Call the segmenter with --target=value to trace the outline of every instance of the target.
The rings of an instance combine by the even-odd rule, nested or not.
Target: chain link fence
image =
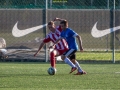
[[[113,2],[114,0],[48,0],[48,8],[55,9],[108,9],[113,8]],[[14,9],[18,8],[22,9],[20,8],[26,9],[24,8],[29,8],[33,9],[40,8],[42,9],[46,7],[45,4],[46,6],[46,0],[0,0],[0,7],[3,8],[16,8]],[[119,0],[115,0],[115,4],[116,8],[119,9],[120,7],[120,2]]]
[[[43,54],[36,56],[38,57],[33,57],[33,55],[38,48],[40,44],[40,43],[47,33],[49,33],[49,30],[45,28],[39,28],[29,33],[24,32],[24,34],[20,31],[24,30],[38,27],[38,26],[46,24],[48,21],[52,20],[56,17],[63,18],[67,19],[69,23],[69,27],[76,31],[77,33],[81,35],[83,42],[84,50],[87,51],[112,51],[115,44],[115,50],[119,52],[120,43],[119,26],[118,28],[120,21],[120,9],[119,11],[120,5],[120,0],[115,0],[114,4],[114,0],[0,0],[0,29],[0,36],[5,39],[7,44],[6,47],[10,52],[9,51],[9,56],[13,58],[22,59],[26,59],[24,60],[31,59],[41,59],[41,58],[45,60],[46,56],[45,55],[47,52],[45,46],[42,50]],[[112,27],[117,27],[114,29],[117,29],[114,36],[114,33],[112,33],[106,34],[98,38],[94,37],[95,36],[99,34],[97,33],[93,35],[91,34],[93,29],[105,30],[107,29],[112,30]],[[15,33],[12,32],[16,29],[19,31]],[[115,43],[113,38],[113,37],[115,37]],[[96,23],[96,27],[94,27],[95,25]],[[111,58],[112,60],[112,56],[111,54]],[[27,53],[30,52],[30,54]],[[114,8],[115,5],[115,10]]]

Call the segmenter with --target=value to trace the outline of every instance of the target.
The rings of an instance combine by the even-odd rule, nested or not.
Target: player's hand
[[[80,47],[80,51],[83,52],[83,47]]]
[[[34,55],[34,58],[37,54],[36,52]]]
[[[54,46],[50,46],[49,49],[52,48],[56,47]]]
[[[50,46],[49,49],[54,47],[52,46]]]
[[[34,58],[36,55],[37,54],[34,54]]]

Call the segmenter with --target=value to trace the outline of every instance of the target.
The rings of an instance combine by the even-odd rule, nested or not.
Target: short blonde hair
[[[52,21],[48,22],[48,25],[54,25],[54,23],[55,22]]]

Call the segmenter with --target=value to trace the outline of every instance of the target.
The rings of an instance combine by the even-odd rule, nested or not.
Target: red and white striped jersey
[[[54,43],[55,43],[57,39],[58,39],[60,35],[62,30],[61,29],[59,25],[56,29],[55,33],[50,32],[46,37],[47,38],[44,38],[43,42],[46,43],[52,41]],[[68,45],[65,39],[61,39],[55,46],[55,49],[64,50],[64,49],[68,49]]]

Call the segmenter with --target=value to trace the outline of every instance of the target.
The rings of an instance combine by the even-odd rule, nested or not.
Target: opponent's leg
[[[55,68],[56,66],[56,58],[55,57],[60,54],[59,53],[57,50],[54,50],[50,52],[50,62],[52,67]]]
[[[50,54],[50,62],[52,67],[55,68],[55,57],[54,52],[53,50]]]

